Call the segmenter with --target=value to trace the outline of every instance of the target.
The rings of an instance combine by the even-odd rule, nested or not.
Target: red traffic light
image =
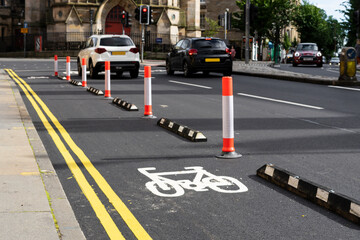
[[[124,19],[127,17],[125,16],[127,15],[123,14],[120,16]]]
[[[143,8],[142,10],[145,14],[147,12],[147,8]]]

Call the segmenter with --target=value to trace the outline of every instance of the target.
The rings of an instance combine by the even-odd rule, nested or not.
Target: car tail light
[[[96,48],[95,51],[96,53],[101,54],[107,51],[105,48]]]
[[[198,52],[197,49],[190,49],[188,53],[189,53],[190,56],[195,55],[197,55]]]
[[[231,54],[231,50],[228,48],[226,48],[226,52],[227,54]]]
[[[139,52],[139,49],[137,48],[131,48],[130,51],[131,52],[135,54]]]

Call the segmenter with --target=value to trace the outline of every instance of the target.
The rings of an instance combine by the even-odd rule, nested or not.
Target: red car
[[[315,64],[319,67],[322,67],[323,63],[322,59],[322,55],[320,51],[318,50],[318,46],[314,43],[299,43],[294,53],[293,57],[294,57],[293,61],[293,65],[294,67],[298,65],[299,64]]]

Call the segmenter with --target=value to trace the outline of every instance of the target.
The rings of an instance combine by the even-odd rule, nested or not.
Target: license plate
[[[205,62],[220,62],[220,58],[205,58]]]
[[[313,61],[313,58],[304,58],[304,61]]]
[[[112,55],[124,55],[127,53],[123,51],[120,52],[112,52]]]

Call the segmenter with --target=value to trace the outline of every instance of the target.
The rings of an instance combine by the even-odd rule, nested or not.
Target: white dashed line
[[[259,99],[269,101],[281,103],[292,105],[308,108],[320,110],[322,110],[325,108],[314,106],[308,105],[292,102],[286,101],[275,99],[269,98],[258,96],[252,95],[241,93],[237,93],[238,95],[247,97]]]

